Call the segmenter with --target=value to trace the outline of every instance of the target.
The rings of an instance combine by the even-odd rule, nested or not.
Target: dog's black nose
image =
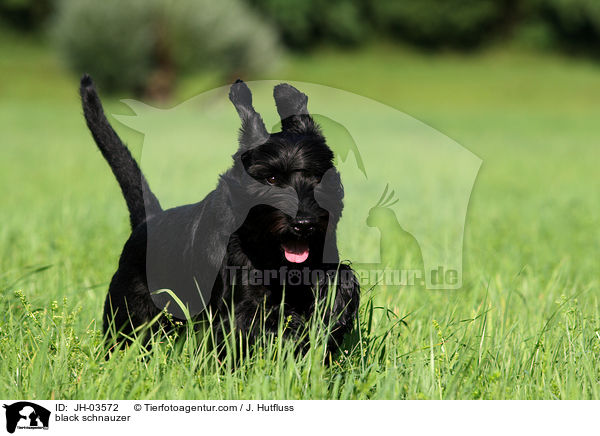
[[[302,236],[307,236],[314,232],[316,223],[315,221],[309,218],[305,217],[296,218],[292,224],[293,230]]]

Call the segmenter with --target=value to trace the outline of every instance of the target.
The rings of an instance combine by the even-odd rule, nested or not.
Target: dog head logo
[[[31,402],[17,402],[10,405],[4,405],[6,417],[6,428],[9,433],[14,433],[17,428],[22,429],[48,429],[50,416],[51,412],[43,407]]]
[[[361,96],[333,88],[307,83],[294,83],[302,92],[274,81],[248,82],[254,92],[254,100],[245,84],[219,88],[199,95],[170,109],[162,110],[131,100],[123,101],[133,109],[135,116],[116,115],[116,119],[145,135],[141,164],[163,202],[170,206],[199,201],[214,185],[215,170],[231,168],[231,149],[225,145],[239,142],[238,151],[234,154],[233,177],[224,176],[234,194],[236,189],[245,195],[233,196],[230,206],[239,208],[231,222],[231,228],[208,235],[199,242],[207,245],[212,253],[209,259],[190,259],[190,261],[212,266],[215,271],[224,254],[229,234],[257,204],[274,204],[280,213],[291,216],[303,207],[300,192],[286,184],[257,183],[260,167],[252,169],[253,155],[263,161],[273,158],[269,148],[275,146],[279,135],[291,135],[298,130],[315,132],[314,142],[325,141],[333,153],[334,167],[324,173],[318,186],[314,187],[314,199],[332,218],[329,225],[336,225],[341,215],[341,200],[343,196],[344,216],[337,231],[337,240],[324,243],[323,262],[351,259],[354,270],[415,269],[422,271],[422,284],[429,289],[459,289],[462,285],[462,252],[465,221],[471,192],[482,161],[472,153],[448,137],[423,123],[393,108]],[[289,259],[301,261],[306,254],[306,246],[289,245]],[[211,284],[199,282],[193,291],[207,301],[210,296]],[[261,116],[254,108],[273,104],[269,101],[275,87],[276,111],[263,111]],[[170,144],[171,159],[165,159],[164,144]],[[326,232],[326,239],[336,235],[333,227]],[[277,133],[269,133],[264,124],[274,126]],[[148,268],[160,271],[161,266],[149,263]],[[311,114],[307,109],[308,94],[311,101]],[[241,118],[243,128],[236,139]],[[231,110],[228,94],[237,112]],[[165,245],[158,239],[156,248]]]

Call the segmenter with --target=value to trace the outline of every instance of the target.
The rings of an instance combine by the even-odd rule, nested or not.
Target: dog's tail
[[[80,91],[85,119],[88,127],[99,149],[111,168],[120,186],[130,214],[130,221],[132,229],[136,227],[148,217],[162,210],[159,201],[151,191],[147,182],[134,158],[113,129],[106,118],[100,99],[97,94],[90,76],[86,74],[81,78]]]

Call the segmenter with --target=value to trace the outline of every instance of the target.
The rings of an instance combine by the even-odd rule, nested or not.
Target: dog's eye
[[[277,178],[274,176],[270,176],[265,179],[268,185],[273,185],[277,182]]]

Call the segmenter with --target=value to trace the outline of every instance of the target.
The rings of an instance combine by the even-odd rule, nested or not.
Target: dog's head
[[[339,175],[333,165],[334,156],[320,129],[307,110],[308,96],[287,84],[280,84],[274,88],[274,98],[282,125],[282,131],[275,133],[268,133],[260,116],[253,108],[250,90],[243,82],[238,81],[231,88],[230,97],[243,123],[240,132],[240,147],[234,158],[249,176],[266,187],[282,188],[297,195],[297,212],[293,216],[286,214],[286,196],[282,195],[252,208],[240,230],[249,253],[255,252],[260,259],[268,259],[268,264],[314,264],[322,261],[326,244],[335,244],[335,229],[341,214],[343,191]]]

